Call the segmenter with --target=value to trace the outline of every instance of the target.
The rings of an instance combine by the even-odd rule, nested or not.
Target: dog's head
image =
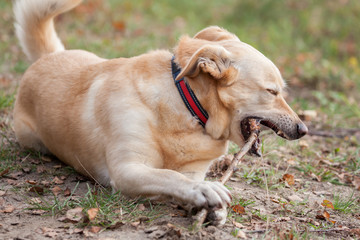
[[[196,34],[194,38],[182,37],[175,51],[176,59],[182,70],[177,79],[187,77],[192,88],[209,114],[209,118],[206,124],[206,131],[216,139],[229,139],[242,146],[246,138],[241,122],[249,118],[261,119],[261,123],[275,131],[279,136],[291,140],[300,138],[307,133],[307,128],[297,115],[289,106],[284,99],[283,94],[285,84],[277,67],[261,53],[249,45],[240,41],[236,36],[218,27],[209,27]]]

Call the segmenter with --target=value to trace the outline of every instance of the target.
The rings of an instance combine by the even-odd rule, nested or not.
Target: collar
[[[208,119],[208,114],[206,111],[201,105],[194,93],[185,79],[183,78],[179,80],[175,80],[181,71],[181,68],[174,62],[175,56],[173,56],[171,61],[172,73],[175,84],[181,96],[183,101],[187,108],[189,110],[193,117],[197,118],[197,119],[201,125],[205,128],[205,125]]]

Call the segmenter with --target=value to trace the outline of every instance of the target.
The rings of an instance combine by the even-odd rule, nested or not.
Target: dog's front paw
[[[222,208],[222,207],[230,204],[231,200],[231,195],[228,189],[225,188],[221,183],[217,182],[202,181],[202,182],[195,183],[190,191],[189,199],[196,207],[201,208]]]
[[[226,206],[222,206],[221,208],[213,208],[209,210],[207,217],[207,221],[208,221],[212,224],[210,225],[220,226],[225,224],[227,217],[227,210]]]

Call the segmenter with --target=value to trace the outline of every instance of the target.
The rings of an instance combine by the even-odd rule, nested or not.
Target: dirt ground
[[[233,208],[229,208],[229,215],[226,224],[221,227],[207,226],[200,230],[193,230],[194,219],[187,213],[172,203],[153,203],[158,209],[155,217],[144,217],[141,211],[147,212],[148,204],[141,204],[142,209],[132,219],[118,222],[113,226],[102,226],[98,223],[94,224],[88,219],[84,221],[65,221],[72,206],[65,206],[53,215],[49,209],[39,209],[47,203],[54,203],[54,194],[60,202],[68,199],[85,198],[89,188],[93,191],[100,188],[91,181],[76,173],[53,157],[43,156],[37,156],[20,149],[17,145],[12,131],[9,127],[2,140],[6,144],[2,147],[9,147],[17,155],[8,172],[0,174],[0,239],[183,239],[233,239],[240,238],[257,239],[261,238],[268,239],[276,238],[281,239],[356,239],[360,237],[360,212],[358,207],[359,203],[359,191],[354,191],[354,186],[338,186],[325,181],[319,181],[316,176],[304,174],[295,169],[296,163],[292,163],[290,158],[285,157],[274,165],[274,161],[265,155],[264,159],[248,157],[239,165],[239,170],[227,184],[231,191],[235,200]],[[334,203],[334,193],[345,199],[350,195],[355,206],[350,206],[350,212],[343,212],[323,206],[324,199]],[[247,168],[265,169],[258,174],[260,179],[243,177]],[[292,149],[281,146],[275,149],[277,156],[287,156],[295,154]],[[304,140],[310,145],[325,141],[322,137],[316,137],[306,136]],[[242,201],[245,211],[237,211],[233,209],[237,200]],[[11,116],[3,113],[2,118],[2,124],[11,124]],[[280,182],[285,172],[289,175],[294,177],[293,182],[289,181]],[[270,172],[263,176],[270,168],[276,168],[276,172],[272,177]],[[214,176],[219,169],[214,168],[208,176]],[[270,142],[275,140],[273,135],[265,136]],[[326,210],[330,217],[321,217]],[[278,182],[272,182],[271,177],[275,179],[279,176]],[[266,185],[259,183],[262,179],[266,181]],[[69,189],[71,193],[75,189],[73,195],[69,196]],[[81,212],[86,214],[85,207]],[[216,180],[211,177],[208,180]]]

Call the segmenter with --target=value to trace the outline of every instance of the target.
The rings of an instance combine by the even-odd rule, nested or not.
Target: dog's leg
[[[180,172],[189,178],[196,181],[199,181],[204,179],[207,171],[209,167],[209,162],[205,161],[207,162],[197,162],[184,166],[181,170],[180,168]],[[227,210],[226,205],[221,205],[220,207],[218,206],[209,209],[207,217],[211,224],[216,226],[225,224],[227,217]],[[181,206],[189,212],[192,212],[193,208],[194,207],[188,204],[185,204]]]
[[[230,197],[230,193],[223,185],[218,182],[200,181],[193,180],[176,171],[165,169],[159,169],[153,168],[141,163],[131,163],[121,164],[117,163],[116,168],[109,168],[109,171],[111,179],[111,185],[116,189],[127,195],[134,196],[151,196],[158,195],[171,196],[185,203],[189,203],[199,208],[206,207],[220,207],[224,205],[228,205],[231,201]]]
[[[17,139],[21,146],[30,149],[34,149],[32,150],[38,151],[44,154],[49,154],[50,152],[49,151],[42,142],[33,129],[34,129],[29,121],[24,121],[21,117],[18,117],[14,118],[14,124],[15,134]]]

